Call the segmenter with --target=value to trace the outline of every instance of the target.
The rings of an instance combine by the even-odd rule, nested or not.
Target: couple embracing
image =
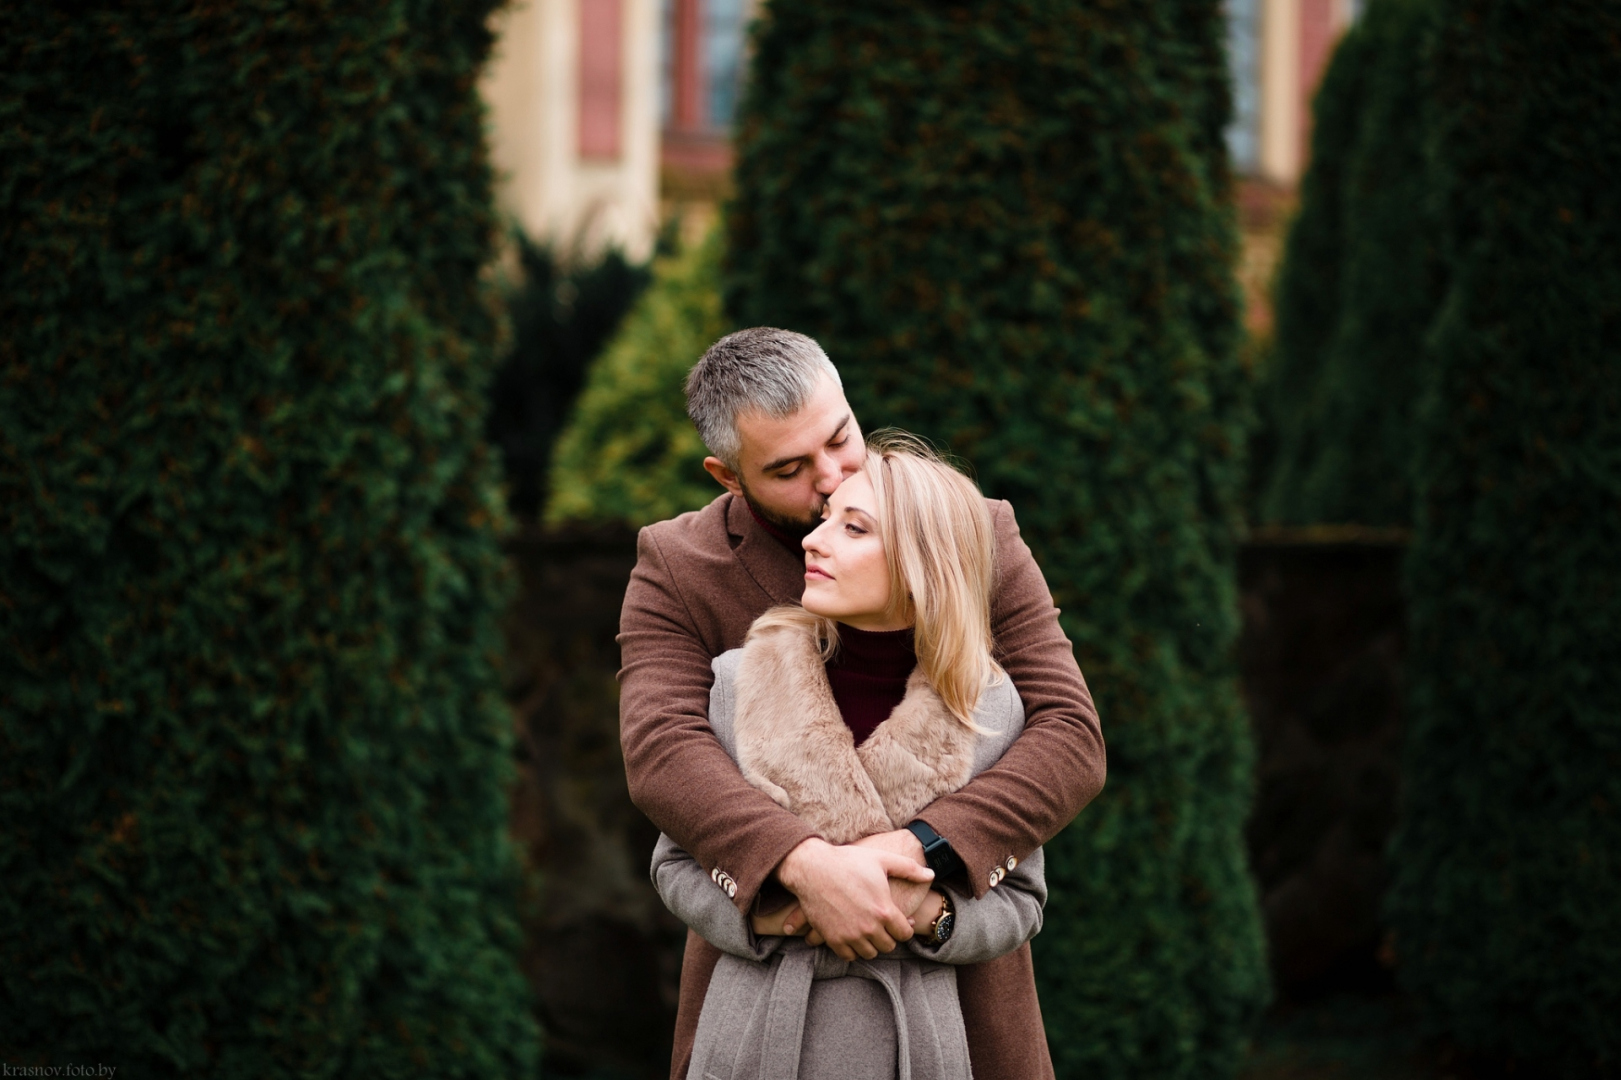
[[[704,466],[727,491],[704,509],[643,529],[622,615],[621,734],[632,799],[662,831],[651,873],[664,901],[687,925],[672,1080],[954,1080],[1051,1076],[1028,942],[1040,928],[1046,893],[1040,850],[1103,786],[1105,753],[1096,713],[1044,580],[1005,502],[992,502],[915,438],[894,434],[864,440],[830,360],[807,336],[758,327],[722,338],[687,378],[688,411],[711,454]]]

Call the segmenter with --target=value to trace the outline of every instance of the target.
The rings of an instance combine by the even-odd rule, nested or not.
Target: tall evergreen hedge
[[[558,440],[545,519],[551,523],[613,523],[635,528],[705,506],[722,491],[701,467],[707,451],[685,412],[684,379],[706,348],[732,329],[721,310],[720,281],[721,232],[717,229],[687,251],[663,257],[655,264],[652,283],[587,373],[585,385]]]
[[[1311,162],[1301,187],[1301,208],[1287,240],[1277,285],[1275,348],[1265,390],[1276,425],[1276,454],[1264,483],[1260,515],[1264,521],[1300,525],[1326,522],[1400,526],[1411,523],[1413,436],[1427,328],[1435,316],[1442,275],[1437,248],[1436,209],[1426,166],[1427,112],[1422,74],[1437,0],[1370,0],[1363,17],[1341,40],[1315,98]]]
[[[1465,1048],[1528,1073],[1597,1078],[1621,1072],[1621,667],[1621,204],[1621,7],[1577,0],[1445,0],[1435,54],[1436,176],[1449,284],[1433,336],[1418,429],[1417,527],[1409,569],[1411,684],[1403,818],[1393,851],[1394,881],[1390,903],[1400,975],[1438,1025]]]
[[[590,367],[652,277],[647,266],[630,264],[619,250],[610,249],[594,260],[566,260],[551,248],[531,241],[520,232],[515,237],[521,274],[506,298],[514,337],[491,385],[487,436],[501,451],[511,513],[523,520],[539,518],[550,494],[549,481],[554,448],[586,379]]]
[[[9,1063],[103,1063],[131,1076],[284,1077],[517,1077],[534,1073],[537,1040],[515,958],[515,863],[504,832],[510,725],[494,676],[501,580],[493,463],[479,441],[496,322],[480,280],[495,229],[474,78],[489,48],[488,4],[278,2],[208,5],[147,0],[131,4],[7,4],[0,28],[0,616],[0,1051]]]
[[[1217,0],[1134,0],[1116,4],[1023,0],[992,6],[930,0],[882,0],[862,5],[804,1],[771,5],[762,22],[740,125],[735,202],[728,212],[727,308],[737,323],[779,325],[815,335],[836,362],[865,425],[897,424],[939,440],[972,462],[987,493],[1010,499],[1060,606],[1109,733],[1110,779],[1103,796],[1048,847],[1053,895],[1035,957],[1048,1038],[1060,1077],[1230,1076],[1266,988],[1253,886],[1245,868],[1240,828],[1249,802],[1251,749],[1231,665],[1237,622],[1233,560],[1249,385],[1237,357],[1240,300],[1233,276],[1235,239],[1220,132],[1228,109]]]

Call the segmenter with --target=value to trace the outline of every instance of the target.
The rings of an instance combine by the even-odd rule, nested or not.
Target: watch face
[[[935,935],[938,943],[944,943],[950,938],[954,923],[954,912],[947,911],[942,913],[935,924]]]

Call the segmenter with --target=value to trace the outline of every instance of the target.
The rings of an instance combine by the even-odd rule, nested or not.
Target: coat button
[[[1005,873],[1000,866],[991,870],[989,876],[989,883],[990,887],[996,887],[1002,879]]]
[[[1005,864],[1005,869],[1009,872],[1014,871],[1018,864],[1017,857],[1009,856]]]
[[[729,898],[735,898],[737,887],[735,882],[728,878],[724,887]]]

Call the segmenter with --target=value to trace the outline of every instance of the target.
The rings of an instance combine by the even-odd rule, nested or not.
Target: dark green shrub
[[[1621,12],[1614,3],[1450,0],[1442,5],[1432,81],[1437,121],[1435,159],[1448,287],[1432,337],[1418,427],[1417,520],[1408,580],[1411,597],[1410,693],[1403,818],[1393,852],[1395,879],[1389,904],[1401,977],[1440,1029],[1485,1058],[1518,1060],[1520,1073],[1614,1077],[1621,1065],[1621,705],[1621,294],[1621,45]]]
[[[836,362],[865,425],[895,424],[935,438],[973,462],[988,494],[1011,499],[1061,608],[1109,732],[1110,780],[1104,795],[1048,848],[1054,896],[1035,957],[1049,1040],[1060,1076],[1135,1077],[1229,1075],[1266,989],[1253,887],[1244,866],[1241,831],[1250,792],[1250,745],[1230,662],[1237,622],[1233,560],[1249,387],[1236,355],[1241,325],[1221,128],[1227,109],[1218,2],[1146,0],[1110,5],[1030,0],[994,6],[887,0],[870,4],[774,3],[762,24],[740,130],[736,201],[728,213],[727,306],[736,323],[779,325],[815,335]]]
[[[1363,17],[1339,45],[1315,99],[1311,164],[1301,186],[1301,208],[1287,241],[1277,286],[1275,350],[1268,375],[1269,412],[1276,420],[1274,453],[1259,515],[1265,521],[1290,524],[1341,523],[1400,526],[1411,522],[1413,432],[1425,333],[1434,316],[1440,289],[1434,202],[1426,182],[1423,62],[1435,15],[1435,0],[1371,0]]]
[[[558,442],[546,518],[552,524],[572,522],[617,523],[637,528],[705,505],[722,492],[701,467],[707,452],[685,412],[684,382],[687,371],[713,342],[731,330],[721,311],[719,269],[721,233],[717,230],[689,251],[657,261],[653,282],[588,373],[586,385]]]
[[[535,1070],[536,1037],[515,955],[516,865],[505,832],[510,726],[494,673],[503,589],[493,462],[479,440],[495,338],[494,308],[479,281],[495,233],[475,77],[489,47],[488,4],[153,3],[7,6],[0,18],[0,326],[0,875],[0,1052],[11,1062],[102,1062],[132,1076],[283,1077],[526,1076]]]
[[[522,519],[535,519],[546,504],[552,449],[584,381],[588,365],[600,352],[650,279],[648,267],[630,264],[618,250],[609,250],[595,260],[564,262],[548,247],[537,245],[520,233],[516,238],[521,277],[507,296],[513,331],[512,347],[500,366],[491,388],[487,435],[500,448],[508,489],[508,506]]]

